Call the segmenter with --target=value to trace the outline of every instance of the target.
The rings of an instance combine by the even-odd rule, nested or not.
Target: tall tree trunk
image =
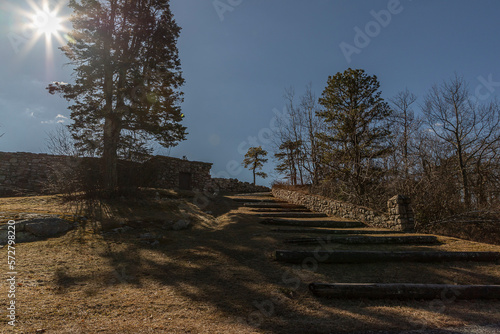
[[[455,134],[457,141],[457,151],[458,165],[460,173],[461,181],[461,185],[464,198],[464,203],[467,209],[471,204],[471,199],[468,182],[468,175],[466,165],[464,159],[464,154],[461,141],[457,131]]]
[[[111,5],[110,21],[107,33],[107,41],[104,45],[105,71],[103,87],[105,100],[104,112],[105,118],[105,122],[103,132],[103,144],[102,171],[104,191],[111,192],[116,190],[118,184],[117,169],[117,151],[120,132],[121,128],[118,116],[113,109],[113,98],[114,94],[113,79],[113,71],[111,59],[111,50],[112,32],[114,28],[116,11],[116,2],[112,0]]]
[[[114,114],[110,114],[105,118],[104,131],[103,160],[103,175],[104,187],[106,191],[115,191],[118,185],[117,164],[117,151],[121,127],[118,115]]]

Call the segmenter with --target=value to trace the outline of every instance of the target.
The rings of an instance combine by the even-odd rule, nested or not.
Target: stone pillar
[[[409,197],[402,195],[396,195],[388,200],[387,204],[388,208],[388,219],[387,224],[389,228],[400,231],[405,231],[410,232],[414,231],[414,216],[413,211],[411,207],[411,202]]]

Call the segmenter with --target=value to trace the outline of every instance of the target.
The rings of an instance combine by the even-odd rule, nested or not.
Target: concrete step
[[[375,283],[337,283],[333,284],[311,283],[309,286],[310,291],[315,295],[319,297],[350,299],[366,298],[371,299],[424,299],[428,300],[441,299],[457,300],[494,299],[500,299],[500,285],[460,285],[438,284],[424,284],[402,283],[381,284]]]
[[[275,260],[288,263],[301,263],[307,259],[316,259],[321,263],[362,263],[385,262],[444,262],[459,261],[496,262],[500,261],[500,252],[451,252],[429,251],[352,251],[345,250],[329,251],[307,251],[285,250],[277,250],[275,253]]]
[[[324,220],[301,220],[279,219],[266,219],[260,222],[266,225],[290,226],[309,227],[339,228],[350,228],[361,227],[365,226],[362,222],[346,221]]]
[[[411,245],[420,244],[435,244],[439,243],[438,239],[434,236],[416,236],[412,235],[410,236],[363,236],[341,237],[327,237],[305,238],[296,238],[284,240],[284,243],[304,245],[309,245],[342,244],[413,244]]]
[[[272,229],[271,232],[282,233],[286,233],[309,234],[327,234],[325,235],[331,234],[335,235],[340,234],[340,235],[353,234],[364,234],[368,235],[375,234],[405,234],[407,233],[388,230],[380,230],[358,229],[355,230],[351,229],[343,229],[337,230],[321,228],[279,228],[275,229]]]
[[[278,212],[274,213],[262,213],[258,214],[259,217],[280,218],[280,217],[287,218],[323,218],[328,217],[327,215],[323,213],[309,212]]]

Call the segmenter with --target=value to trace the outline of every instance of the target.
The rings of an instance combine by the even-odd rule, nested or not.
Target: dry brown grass
[[[478,284],[500,284],[500,270],[497,264],[473,263],[425,264],[401,263],[349,265],[326,265],[313,268],[282,264],[272,261],[273,250],[287,248],[281,241],[288,236],[269,232],[270,228],[257,223],[258,219],[247,209],[239,208],[228,199],[218,198],[216,203],[205,208],[210,214],[188,204],[189,214],[194,224],[192,229],[181,231],[162,230],[157,223],[159,219],[173,219],[183,216],[176,208],[185,201],[176,197],[159,201],[151,200],[151,205],[144,202],[106,203],[107,219],[126,219],[129,214],[134,215],[126,223],[135,229],[121,234],[97,234],[90,229],[71,232],[59,238],[17,245],[17,298],[18,332],[33,333],[38,329],[45,329],[47,333],[333,333],[375,329],[413,329],[425,326],[430,328],[496,322],[500,317],[500,301],[465,301],[441,300],[434,301],[360,300],[322,300],[314,297],[306,290],[309,282],[394,282]],[[0,199],[0,211],[15,215],[21,212],[39,212],[66,213],[56,196],[24,199]],[[463,241],[451,238],[441,238],[442,244],[429,248],[448,250],[496,250],[500,247]],[[162,235],[159,245],[152,246],[138,237],[145,232]],[[0,304],[7,303],[6,284],[1,283]],[[6,331],[6,317],[1,317],[0,330]],[[4,283],[7,275],[5,268],[0,277]],[[6,257],[6,248],[0,252]]]

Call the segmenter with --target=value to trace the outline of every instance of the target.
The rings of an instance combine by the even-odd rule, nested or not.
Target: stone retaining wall
[[[349,203],[338,201],[321,196],[279,188],[273,188],[272,192],[275,197],[294,204],[303,205],[312,211],[325,213],[329,216],[336,216],[363,222],[367,225],[380,228],[387,228],[398,231],[413,231],[414,225],[413,212],[410,205],[410,201],[407,197],[400,195],[395,196],[388,200],[388,213],[380,212],[364,207],[357,206]]]
[[[243,193],[262,192],[267,192],[271,190],[268,187],[256,185],[255,186],[251,183],[247,182],[242,182],[236,179],[212,178],[211,181],[211,187],[218,190],[222,191]]]

